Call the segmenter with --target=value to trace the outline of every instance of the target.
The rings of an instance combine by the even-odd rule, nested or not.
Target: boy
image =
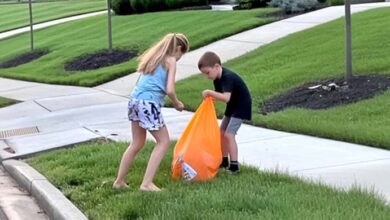
[[[198,68],[208,79],[213,80],[215,91],[209,90],[204,90],[202,93],[203,97],[212,96],[215,100],[227,103],[226,109],[220,126],[221,132],[222,153],[223,157],[222,162],[220,167],[228,169],[231,173],[238,173],[240,172],[238,164],[238,150],[235,136],[243,120],[251,120],[251,96],[246,85],[239,75],[228,69],[221,66],[221,62],[219,56],[212,52],[206,52],[200,59],[198,63]],[[230,166],[229,163],[229,156],[230,158]]]

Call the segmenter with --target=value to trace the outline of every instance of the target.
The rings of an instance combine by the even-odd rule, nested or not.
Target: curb
[[[40,173],[26,163],[22,161],[16,160],[9,160],[1,161],[5,169],[13,178],[37,200],[40,205],[51,219],[62,220],[87,220],[88,218],[70,201]]]
[[[1,207],[0,208],[0,219],[3,220],[8,220],[7,216],[5,215]]]

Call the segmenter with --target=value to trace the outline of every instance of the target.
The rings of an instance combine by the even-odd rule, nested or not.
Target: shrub
[[[264,7],[268,5],[266,4],[271,1],[269,0],[238,0],[237,2],[239,6],[240,9],[248,9],[260,7]]]
[[[141,0],[141,3],[143,7],[144,11],[159,11],[163,10],[167,8],[165,5],[164,0]]]
[[[336,5],[344,5],[344,0],[328,0],[329,4],[333,6]]]
[[[164,0],[165,5],[169,8],[179,8],[189,6],[205,5],[208,4],[208,0]]]
[[[164,0],[165,5],[169,8],[180,8],[185,6],[186,2],[186,0]]]
[[[186,6],[195,6],[202,5],[206,5],[208,4],[208,0],[186,0],[188,1],[184,1],[186,2]]]
[[[129,0],[112,0],[112,8],[115,13],[115,14],[120,15],[126,15],[130,14],[134,12],[131,7],[130,2]]]
[[[172,9],[176,8],[180,8],[188,6],[203,5],[207,4],[208,0],[130,0],[131,9],[138,13],[140,13],[152,11],[159,11],[164,10],[168,8]]]
[[[271,3],[271,5],[276,6],[280,8],[286,13],[296,13],[308,11],[314,9],[318,2],[316,1],[318,0],[272,0]]]
[[[270,4],[269,2],[270,6],[275,7],[279,7],[281,5],[283,0],[271,0]]]
[[[137,13],[143,13],[145,10],[142,3],[142,0],[130,0],[130,4],[132,9],[133,10]]]

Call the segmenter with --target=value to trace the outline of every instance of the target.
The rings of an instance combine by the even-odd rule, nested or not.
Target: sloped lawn
[[[91,219],[208,219],[212,220],[219,219],[331,219],[387,219],[390,214],[390,208],[381,200],[373,194],[356,189],[346,192],[315,184],[306,183],[298,179],[277,173],[263,172],[244,166],[240,175],[230,175],[221,171],[215,179],[207,182],[189,183],[182,181],[173,181],[170,177],[170,167],[174,143],[162,162],[155,183],[164,188],[162,192],[156,193],[143,193],[138,190],[153,145],[150,141],[137,158],[127,178],[131,188],[127,190],[115,190],[110,187],[115,178],[121,156],[128,144],[123,143],[95,142],[78,145],[74,148],[55,151],[37,156],[28,160],[30,164],[39,170]]]
[[[307,83],[332,78],[342,78],[344,74],[344,18],[292,35],[260,48],[246,55],[228,62],[226,66],[241,74],[248,85],[253,97],[253,119],[250,123],[263,127],[317,136],[383,148],[390,149],[390,97],[390,91],[383,92],[369,99],[350,104],[319,110],[312,110],[301,108],[290,108],[265,115],[261,114],[263,102],[274,96],[279,95],[291,89]],[[352,15],[353,72],[357,75],[366,75],[381,74],[390,77],[390,41],[388,29],[390,25],[390,8],[382,8]],[[195,110],[201,99],[201,91],[206,88],[213,88],[210,81],[198,75],[189,79],[180,81],[176,89],[187,109]],[[223,116],[224,105],[218,105],[218,115]]]
[[[106,8],[107,2],[103,0],[93,0],[89,1],[85,0],[71,0],[69,1],[47,2],[37,2],[33,1],[32,7],[33,15],[33,20],[34,24],[43,22],[64,17],[102,10]],[[0,4],[0,33],[5,31],[22,27],[29,25],[29,7],[28,2],[16,4]]]
[[[35,46],[37,50],[46,50],[50,53],[32,62],[12,68],[0,68],[0,76],[4,77],[48,83],[88,86],[94,86],[134,72],[137,64],[135,59],[112,66],[89,71],[66,71],[63,66],[71,60],[82,55],[94,53],[108,48],[107,35],[107,16],[98,16],[53,27],[35,32]],[[183,32],[189,39],[192,50],[238,32],[271,22],[272,18],[262,18],[256,17],[277,9],[272,8],[241,11],[184,11],[149,13],[127,16],[113,16],[113,48],[118,49],[142,52],[168,32]],[[0,63],[29,51],[29,35],[25,34],[6,40],[0,41]]]

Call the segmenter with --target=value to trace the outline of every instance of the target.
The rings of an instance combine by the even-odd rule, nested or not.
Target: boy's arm
[[[226,92],[222,93],[211,90],[204,90],[202,93],[203,97],[207,97],[210,96],[214,98],[215,100],[227,103],[228,102],[229,102],[231,95],[231,93],[230,92]]]

